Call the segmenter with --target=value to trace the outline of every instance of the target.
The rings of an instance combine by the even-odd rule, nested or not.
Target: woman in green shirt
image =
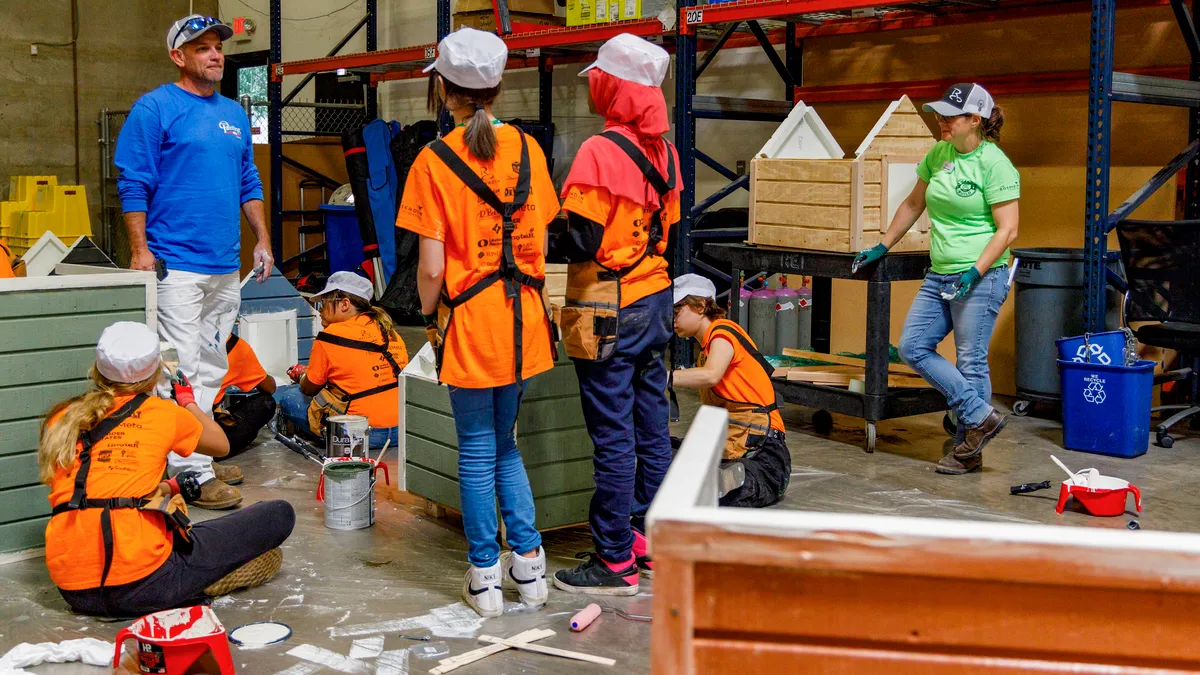
[[[937,473],[962,474],[982,469],[982,447],[1002,429],[1008,419],[992,406],[988,358],[989,344],[999,310],[1009,292],[1008,248],[1018,235],[1020,174],[997,144],[1005,117],[988,92],[975,83],[960,83],[950,87],[939,101],[922,106],[936,115],[942,138],[917,166],[918,182],[896,213],[880,244],[857,255],[855,267],[875,262],[910,229],[927,208],[931,223],[931,268],[908,314],[899,348],[901,358],[944,395],[957,416],[959,431],[954,451],[937,463]],[[952,330],[955,338],[957,366],[938,354],[937,346]]]

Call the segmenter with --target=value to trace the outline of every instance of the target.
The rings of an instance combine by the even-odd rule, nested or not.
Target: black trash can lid
[[[1085,251],[1081,248],[1053,247],[1031,247],[1011,250],[1012,255],[1023,260],[1048,261],[1073,261],[1082,262],[1085,258]],[[1106,260],[1110,261],[1119,260],[1121,252],[1109,249],[1106,253]]]

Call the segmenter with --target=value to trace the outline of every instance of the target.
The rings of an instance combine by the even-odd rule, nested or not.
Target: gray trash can
[[[1019,261],[1014,281],[1015,299],[1015,325],[1016,389],[1018,398],[1013,407],[1014,414],[1024,415],[1034,402],[1059,404],[1061,392],[1055,341],[1060,337],[1079,335],[1085,332],[1084,302],[1084,250],[1071,248],[1024,248],[1011,251]],[[1120,328],[1121,294],[1110,287],[1107,294],[1106,325],[1109,330]],[[1110,251],[1107,255],[1109,268],[1121,275],[1120,252]]]

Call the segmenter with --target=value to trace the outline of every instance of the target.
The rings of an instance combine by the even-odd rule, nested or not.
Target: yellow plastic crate
[[[22,212],[15,232],[8,240],[15,253],[24,253],[47,231],[52,232],[69,246],[81,236],[92,236],[85,187],[80,185],[53,186],[39,185],[34,200],[34,209]]]
[[[0,202],[0,237],[7,241],[15,236],[21,213],[34,209],[39,204],[37,199],[39,188],[44,192],[57,186],[57,176],[11,176],[10,181],[10,200]]]

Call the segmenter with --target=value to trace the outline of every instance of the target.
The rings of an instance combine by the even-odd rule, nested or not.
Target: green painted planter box
[[[536,510],[536,528],[545,530],[586,522],[594,486],[592,455],[593,448],[584,423],[577,380],[573,365],[560,348],[560,359],[553,369],[530,380],[527,384],[516,427],[517,446],[523,458],[530,481]],[[405,377],[405,408],[406,490],[452,510],[461,511],[457,465],[457,438],[447,387],[415,377]]]
[[[0,280],[0,554],[42,546],[49,513],[48,488],[39,482],[36,457],[41,423],[47,410],[59,402],[86,390],[96,342],[104,327],[118,321],[142,321],[155,327],[155,281],[152,273],[100,273]]]

